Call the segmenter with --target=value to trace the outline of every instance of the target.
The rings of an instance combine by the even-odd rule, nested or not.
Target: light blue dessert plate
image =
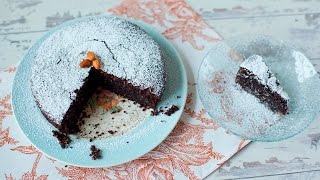
[[[306,128],[318,117],[320,108],[320,80],[319,75],[307,57],[298,48],[293,46],[286,42],[264,35],[243,35],[227,39],[215,44],[205,57],[198,72],[197,89],[201,100],[205,108],[211,117],[222,127],[236,135],[249,140],[269,142],[283,140],[291,137],[299,133]],[[265,104],[260,102],[254,95],[248,93],[235,82],[237,72],[241,63],[252,55],[257,55],[261,56],[268,67],[275,75],[283,88],[289,96],[289,114],[283,115],[272,112]]]
[[[171,132],[179,120],[185,104],[187,93],[187,78],[183,63],[179,55],[172,45],[159,33],[147,25],[143,23],[131,20],[130,21],[144,29],[160,46],[167,57],[165,61],[167,76],[167,81],[163,97],[158,107],[177,105],[180,110],[169,116],[162,114],[147,117],[144,121],[128,132],[122,135],[90,142],[88,139],[81,138],[77,140],[75,136],[71,136],[72,140],[71,148],[62,149],[57,140],[51,133],[55,129],[46,119],[38,108],[31,92],[30,83],[31,71],[33,59],[39,47],[52,33],[59,29],[70,25],[76,22],[85,20],[89,17],[84,17],[61,24],[49,31],[30,48],[23,58],[17,70],[14,81],[12,95],[12,101],[14,113],[18,124],[25,135],[35,147],[51,158],[73,165],[84,167],[108,167],[118,165],[135,159],[140,157],[153,149],[163,141]],[[102,150],[102,159],[94,160],[89,156],[91,144]],[[181,95],[181,99],[176,97]]]

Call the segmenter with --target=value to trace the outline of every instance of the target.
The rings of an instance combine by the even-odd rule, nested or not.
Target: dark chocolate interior
[[[102,87],[128,99],[140,104],[142,107],[149,108],[155,108],[161,98],[151,92],[151,89],[142,89],[139,87],[133,85],[126,80],[117,77],[107,73],[100,70],[96,70],[95,68],[91,67],[88,77],[84,81],[83,85],[80,89],[76,91],[76,99],[72,103],[68,110],[64,116],[61,124],[57,124],[49,118],[45,112],[42,112],[52,124],[62,132],[73,134],[79,132],[78,122],[80,119],[81,112],[82,112],[90,98],[98,87]]]
[[[240,67],[236,77],[236,83],[237,83],[246,91],[256,96],[259,100],[267,105],[272,111],[281,113],[283,115],[288,113],[288,101],[282,97],[281,96],[281,95],[276,92],[271,90],[270,87],[266,86],[262,84],[256,79],[254,74],[250,71],[244,68]]]

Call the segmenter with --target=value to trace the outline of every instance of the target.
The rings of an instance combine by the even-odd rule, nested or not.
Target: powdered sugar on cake
[[[316,71],[313,66],[309,60],[305,55],[300,52],[296,51],[293,51],[292,55],[295,60],[295,70],[298,76],[297,78],[300,83],[302,83],[307,79],[315,75],[316,73]]]
[[[253,55],[243,61],[240,67],[244,68],[250,71],[254,74],[261,84],[266,85],[273,91],[276,92],[281,95],[284,99],[288,100],[290,98],[289,97],[282,87],[280,87],[278,81],[272,72],[263,61],[263,59],[261,56],[257,55]]]
[[[164,64],[163,57],[160,48],[157,44],[147,33],[137,26],[123,19],[115,17],[102,17],[91,17],[64,27],[51,34],[40,46],[34,59],[32,71],[32,90],[35,97],[42,110],[46,112],[49,117],[60,122],[76,96],[74,90],[78,89],[83,85],[83,81],[88,75],[90,68],[79,68],[80,61],[85,58],[85,53],[92,50],[100,59],[102,63],[101,70],[105,71],[115,76],[128,80],[128,82],[143,89],[149,88],[151,92],[159,96],[163,93],[165,79]]]

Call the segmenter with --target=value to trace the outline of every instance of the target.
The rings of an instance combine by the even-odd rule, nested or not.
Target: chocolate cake
[[[284,115],[288,113],[288,104],[289,98],[287,94],[280,85],[279,81],[277,80],[275,76],[272,72],[263,61],[263,57],[256,55],[252,55],[241,64],[236,76],[236,82],[246,91],[252,94],[258,98],[262,102],[266,104],[272,111],[277,112]]]
[[[97,148],[93,145],[90,147],[91,152],[90,155],[91,156],[93,160],[101,159],[102,158],[101,155],[101,150]]]
[[[68,147],[71,142],[71,140],[69,136],[67,134],[63,133],[62,133],[58,131],[53,130],[52,132],[54,137],[56,137],[58,140],[61,147],[62,149],[63,147],[63,149]]]
[[[78,131],[77,122],[82,111],[95,90],[99,86],[138,103],[142,106],[148,108],[155,108],[161,99],[165,86],[165,70],[164,57],[158,44],[143,30],[138,26],[128,21],[121,18],[110,16],[98,16],[96,17],[89,17],[76,22],[57,30],[46,38],[40,46],[34,58],[32,70],[31,87],[35,100],[47,120],[62,132],[69,133],[74,133]],[[92,67],[84,68],[79,67],[79,64],[89,50],[94,52],[101,63],[101,68],[96,68]]]
[[[176,106],[174,105],[173,105],[164,113],[169,116],[170,116],[174,113],[180,109]]]

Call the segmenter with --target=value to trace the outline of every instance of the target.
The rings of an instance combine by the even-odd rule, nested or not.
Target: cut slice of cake
[[[288,105],[289,97],[280,85],[280,83],[272,72],[267,66],[264,61],[262,57],[257,55],[253,55],[248,58],[244,61],[242,63],[238,72],[236,76],[236,82],[246,91],[252,94],[258,98],[262,102],[266,104],[272,111],[277,112],[284,115],[288,113]]]

